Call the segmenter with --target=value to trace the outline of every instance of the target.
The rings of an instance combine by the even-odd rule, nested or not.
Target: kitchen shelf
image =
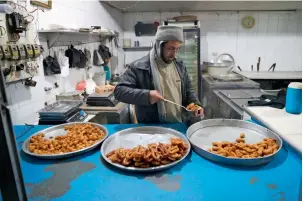
[[[49,48],[53,47],[57,40],[59,36],[65,35],[80,36],[86,36],[90,39],[93,38],[97,40],[93,42],[97,42],[105,39],[111,39],[114,37],[118,37],[119,34],[117,33],[103,33],[87,32],[83,32],[70,30],[54,29],[52,30],[38,30],[38,33],[41,34],[42,38],[46,38],[48,44],[48,48]],[[86,43],[91,43],[89,42],[88,42]]]
[[[92,35],[104,37],[111,37],[118,36],[118,34],[108,33],[102,33],[88,32],[84,32],[68,30],[63,30],[57,29],[59,30],[38,30],[38,33],[44,33],[49,34],[53,33],[57,34],[55,33],[62,34],[68,34],[85,35]]]
[[[126,51],[148,51],[152,49],[152,47],[148,46],[144,46],[140,47],[141,46],[137,47],[124,47],[122,48]]]

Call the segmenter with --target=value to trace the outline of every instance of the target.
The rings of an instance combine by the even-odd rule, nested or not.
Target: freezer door
[[[200,76],[201,78],[200,65],[200,29],[196,28],[197,29],[183,29],[184,31],[184,42],[181,47],[179,52],[178,53],[178,57],[182,59],[187,69],[188,74],[194,88],[196,92],[198,97],[200,97],[201,91],[201,81]]]

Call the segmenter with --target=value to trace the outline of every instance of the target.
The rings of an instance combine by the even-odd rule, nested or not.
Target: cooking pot
[[[232,69],[234,65],[234,58],[230,55],[225,53],[223,54],[222,54],[217,58],[215,62],[203,62],[203,65],[206,65],[208,70],[208,74],[213,77],[220,77],[220,76],[229,74],[229,73]]]

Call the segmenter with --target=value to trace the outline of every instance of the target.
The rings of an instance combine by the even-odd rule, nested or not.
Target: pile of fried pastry
[[[45,138],[45,133],[40,133],[37,135],[31,137],[30,142],[28,146],[28,150],[33,153],[42,155],[51,154],[59,154],[77,151],[78,150],[83,149],[92,145],[99,141],[105,137],[104,131],[97,126],[90,124],[73,124],[64,127],[64,129],[68,131],[65,135],[59,136],[54,137],[56,138],[50,139]]]
[[[112,151],[105,156],[114,163],[117,163],[124,166],[142,168],[146,168],[169,164],[182,158],[187,152],[189,147],[182,139],[178,138],[171,138],[169,143],[156,143],[148,144],[146,147],[139,145],[131,149],[120,148]]]
[[[236,139],[236,142],[229,142],[225,141],[221,142],[213,142],[212,144],[212,148],[208,149],[208,151],[225,157],[234,158],[255,158],[267,156],[272,154],[276,152],[279,148],[278,144],[277,144],[275,139],[271,138],[265,138],[261,141],[255,144],[251,144],[245,143],[245,135],[246,134],[242,133],[239,138]]]

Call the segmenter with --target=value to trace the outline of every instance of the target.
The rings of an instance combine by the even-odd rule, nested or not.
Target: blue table
[[[254,167],[235,167],[222,165],[211,162],[199,156],[194,152],[189,155],[184,162],[166,171],[152,174],[139,174],[120,171],[106,164],[101,158],[99,148],[82,155],[68,159],[58,160],[40,160],[26,155],[21,151],[20,156],[22,170],[29,200],[40,201],[54,200],[55,201],[114,201],[118,200],[125,201],[147,201],[152,200],[175,201],[175,200],[190,201],[297,201],[298,199],[302,175],[301,171],[302,167],[301,155],[300,155],[286,145],[272,162],[262,166]],[[27,128],[27,126],[14,126],[17,142],[20,151],[23,141],[33,133],[38,131],[48,126],[36,126],[30,130],[23,136],[18,138]],[[111,135],[120,130],[139,125],[106,125]],[[168,124],[163,126],[172,128],[184,133],[186,132],[186,126],[182,124]]]

